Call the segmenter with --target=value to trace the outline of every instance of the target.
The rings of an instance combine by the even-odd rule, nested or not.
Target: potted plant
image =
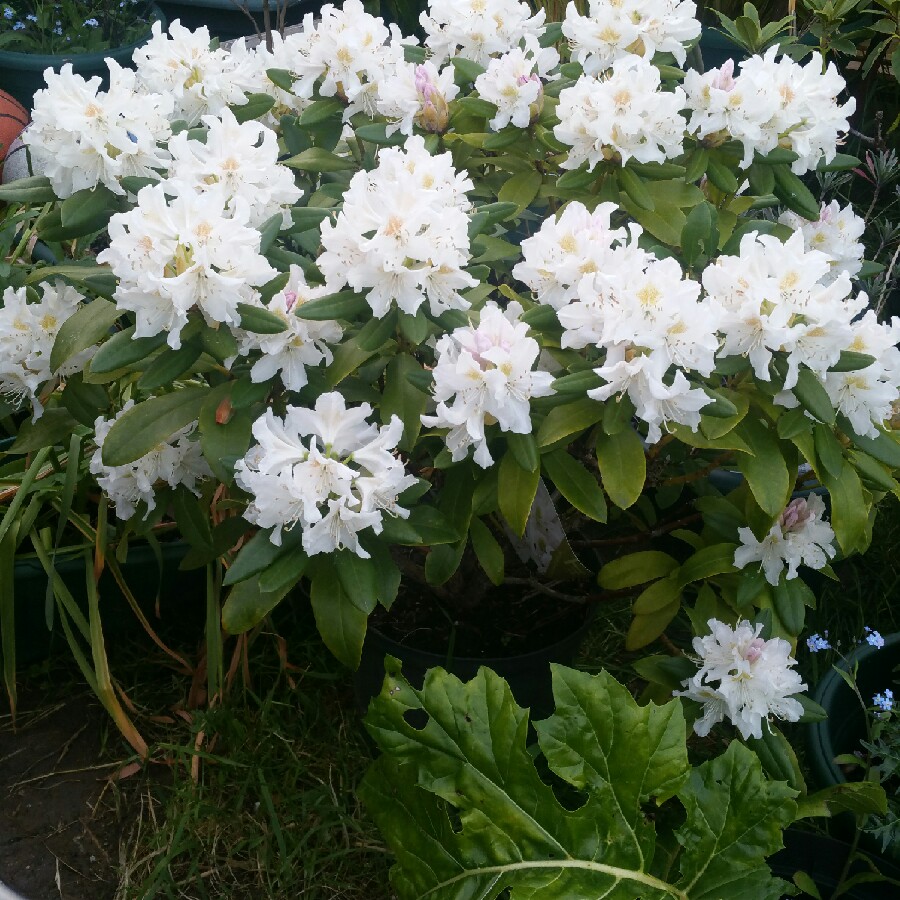
[[[855,823],[867,848],[895,860],[900,858],[900,845],[894,836],[897,814],[897,792],[895,762],[900,735],[897,730],[893,697],[900,657],[900,634],[883,636],[869,628],[858,645],[829,669],[816,687],[814,697],[827,714],[827,719],[807,725],[810,768],[819,786],[845,785],[849,782],[872,782],[884,785],[888,799],[887,809],[860,819]],[[831,650],[827,640],[815,634],[809,640],[810,649],[817,653]],[[851,832],[851,823],[847,821],[845,831]]]
[[[695,27],[685,3],[671,31],[647,31],[632,50],[599,40],[567,44],[580,22],[547,23],[521,4],[509,4],[507,26],[486,40],[478,3],[457,18],[435,3],[424,17],[425,47],[393,41],[387,28],[352,0],[272,45],[226,53],[175,27],[137,52],[134,80],[113,69],[111,91],[51,75],[25,139],[46,175],[3,187],[0,195],[64,263],[16,262],[5,299],[38,324],[52,314],[56,278],[77,293],[44,366],[17,382],[30,446],[57,450],[79,424],[86,429],[92,472],[118,527],[145,529],[170,514],[208,575],[209,694],[214,695],[228,636],[252,633],[295,586],[308,594],[322,638],[340,660],[357,667],[374,610],[409,632],[493,616],[519,628],[542,620],[515,603],[528,593],[556,610],[625,595],[636,597],[628,648],[647,648],[677,620],[705,637],[709,621],[749,621],[796,642],[811,598],[797,567],[824,569],[832,556],[866,549],[877,492],[896,489],[900,448],[889,423],[897,388],[896,323],[881,323],[826,253],[808,249],[802,231],[756,212],[780,204],[813,221],[822,209],[800,176],[817,169],[854,167],[858,161],[836,151],[854,104],[839,97],[844,82],[815,56],[805,67],[767,51],[743,74],[681,72]],[[714,105],[750,79],[769,98],[800,77],[811,87],[784,105],[737,106],[724,120]],[[832,523],[815,500],[790,499],[800,464],[807,463],[831,494]],[[722,498],[706,483],[709,472],[727,463],[745,475],[744,487]],[[77,88],[82,107],[115,113],[62,119],[55,112],[60,92]],[[763,285],[786,285],[774,300],[760,300]],[[747,271],[758,273],[759,286],[742,287]]]
[[[108,71],[105,59],[111,58],[121,65],[130,65],[132,51],[148,39],[154,22],[166,23],[160,9],[148,0],[121,3],[110,0],[93,0],[87,3],[47,3],[30,0],[11,0],[0,5],[0,89],[7,90],[30,110],[34,93],[43,85],[43,73],[49,67],[58,72],[63,64],[71,63],[74,72],[86,78],[98,76],[108,84]]]
[[[212,36],[223,41],[275,31],[283,32],[285,28],[299,23],[304,15],[309,12],[315,13],[321,4],[312,0],[161,0],[160,7],[169,21],[179,20],[183,26],[193,30],[206,26]]]

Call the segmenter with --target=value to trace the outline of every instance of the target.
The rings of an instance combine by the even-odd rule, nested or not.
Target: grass
[[[299,671],[285,671],[280,664],[273,639],[262,634],[251,657],[251,685],[236,686],[225,703],[209,710],[177,711],[156,726],[153,757],[167,760],[168,766],[152,766],[140,775],[139,798],[130,803],[130,820],[120,847],[120,883],[115,900],[241,898],[308,898],[314,900],[377,900],[390,897],[387,876],[389,861],[376,829],[355,797],[355,789],[371,758],[352,695],[349,676],[332,659],[307,623],[307,634],[288,642]],[[129,694],[139,704],[160,709],[159,684],[147,678],[145,665],[134,670]]]

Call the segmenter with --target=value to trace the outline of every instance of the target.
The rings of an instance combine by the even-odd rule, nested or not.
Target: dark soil
[[[452,645],[454,656],[485,659],[518,656],[547,648],[577,631],[585,621],[587,613],[585,606],[507,586],[491,589],[476,608],[465,611],[442,609],[435,598],[415,590],[403,589],[389,611],[379,606],[369,620],[379,631],[399,643],[432,653],[445,654]]]
[[[119,763],[105,762],[104,737],[110,726],[106,714],[89,691],[72,695],[71,682],[54,697],[45,694],[20,697],[16,729],[12,727],[7,707],[0,718],[0,880],[29,900],[109,900],[115,895],[120,826],[117,813],[118,788],[109,782]]]

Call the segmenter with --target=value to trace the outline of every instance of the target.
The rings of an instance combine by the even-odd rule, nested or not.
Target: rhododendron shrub
[[[192,546],[191,564],[211,565],[227,631],[250,629],[298,583],[305,584],[326,644],[349,665],[357,665],[370,612],[395,601],[401,577],[477,607],[503,582],[565,602],[601,590],[635,595],[628,648],[648,647],[679,615],[704,637],[709,624],[753,635],[736,655],[755,673],[798,640],[812,596],[803,575],[868,546],[875,502],[897,483],[900,448],[891,427],[900,397],[899,321],[879,320],[855,279],[865,269],[858,214],[812,195],[808,173],[857,165],[840,147],[855,107],[837,70],[814,52],[801,64],[777,51],[700,73],[687,65],[699,28],[693,2],[594,2],[554,23],[517,0],[428,5],[419,43],[349,0],[266,45],[220,48],[174,21],[136,52],[134,73],[111,65],[110,86],[50,71],[24,140],[46,175],[3,190],[3,199],[47,205],[33,225],[38,236],[74,258],[56,266],[17,262],[0,313],[0,391],[22,414],[25,453],[84,438],[83,471],[109,500],[118,526],[145,532],[171,516]],[[756,736],[764,719],[795,715],[791,676],[764,702],[738,703],[727,691],[736,671],[707,668],[688,693],[708,704],[704,718]],[[644,537],[672,533],[663,551]],[[811,478],[828,499],[803,492]]]

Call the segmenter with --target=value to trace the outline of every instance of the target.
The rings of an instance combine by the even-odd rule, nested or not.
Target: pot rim
[[[842,770],[833,762],[837,751],[833,744],[829,718],[822,721],[811,723],[808,731],[810,747],[819,777],[829,784],[841,784],[847,781]],[[856,663],[862,668],[878,655],[890,650],[900,650],[900,631],[885,636],[883,648],[877,648],[865,643],[856,647],[846,658],[835,664],[837,668],[846,671]],[[839,705],[838,694],[850,690],[839,673],[832,667],[818,683],[811,698],[828,712],[830,707]]]

